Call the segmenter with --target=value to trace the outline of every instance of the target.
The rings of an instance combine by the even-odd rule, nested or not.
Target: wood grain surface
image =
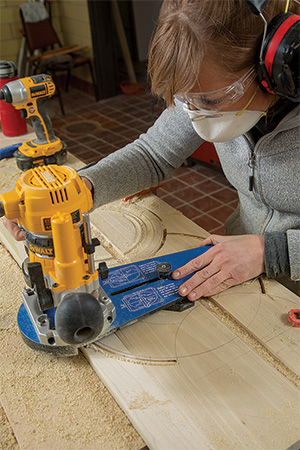
[[[256,279],[206,300],[198,300],[194,307],[183,312],[160,311],[102,340],[83,351],[97,374],[126,414],[149,448],[168,450],[174,449],[217,450],[245,449],[284,450],[300,439],[299,426],[300,411],[299,380],[299,329],[291,327],[287,320],[287,311],[300,305],[298,297],[273,280]],[[109,267],[198,246],[207,233],[194,223],[150,193],[125,203],[121,200],[95,210],[91,215],[94,233],[99,237],[102,245],[97,249],[96,260],[106,260]],[[10,241],[0,227],[1,238],[19,264],[23,257]],[[18,421],[18,407],[10,409],[8,416],[14,424]],[[33,363],[37,370],[41,361],[37,358]],[[51,358],[51,364],[60,364],[59,359]],[[5,164],[0,166],[0,173],[8,170]]]

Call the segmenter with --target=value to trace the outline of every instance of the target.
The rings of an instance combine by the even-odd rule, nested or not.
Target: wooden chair
[[[57,72],[66,72],[66,79],[65,90],[68,90],[71,72],[71,69],[88,64],[91,75],[95,94],[96,95],[94,74],[90,58],[79,53],[86,49],[86,46],[71,45],[69,46],[62,46],[49,18],[32,22],[27,20],[23,13],[21,4],[20,9],[21,19],[28,49],[30,54],[28,61],[33,67],[34,74],[43,72],[50,73],[55,81]],[[60,90],[57,82],[55,82],[61,109],[63,115],[64,109]],[[35,7],[35,2],[29,3],[31,9]],[[45,16],[48,15],[45,7]]]

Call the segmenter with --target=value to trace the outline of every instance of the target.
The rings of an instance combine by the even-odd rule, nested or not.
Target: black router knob
[[[73,292],[67,293],[61,301],[56,309],[55,320],[56,329],[59,336],[63,341],[71,345],[83,345],[95,341],[100,335],[102,331],[104,323],[104,318],[102,308],[97,299],[91,294],[84,292]]]
[[[166,262],[161,262],[163,263],[158,263],[156,267],[156,271],[158,275],[159,279],[166,279],[170,277],[172,273],[172,265]]]

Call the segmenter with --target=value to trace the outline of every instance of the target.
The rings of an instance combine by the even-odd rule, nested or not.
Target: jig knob
[[[170,277],[172,273],[172,265],[166,262],[160,262],[162,263],[158,263],[156,267],[156,271],[158,275],[159,279],[166,279]]]

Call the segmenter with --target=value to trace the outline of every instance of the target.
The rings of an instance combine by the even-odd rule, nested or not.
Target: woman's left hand
[[[180,279],[193,273],[193,275],[179,287],[179,294],[193,301],[199,298],[213,295],[257,276],[264,272],[265,268],[264,263],[264,235],[258,235],[224,236],[212,235],[201,243],[201,246],[214,245],[210,249],[185,265],[175,270],[172,275],[173,279]]]

